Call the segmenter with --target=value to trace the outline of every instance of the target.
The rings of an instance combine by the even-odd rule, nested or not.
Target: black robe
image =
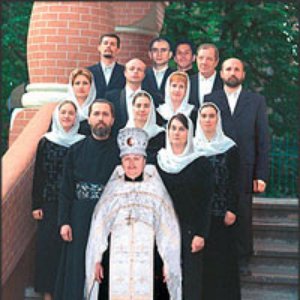
[[[57,225],[58,202],[58,198],[63,169],[63,164],[68,148],[54,143],[43,137],[38,144],[33,179],[32,202],[32,210],[42,209],[43,213],[43,219],[38,221],[37,235],[36,240],[35,275],[34,287],[36,292],[53,294],[61,250],[62,242]]]
[[[146,150],[147,156],[147,164],[155,164],[156,158],[157,153],[160,149],[165,147],[165,131],[162,131],[155,136],[149,139],[148,145]]]
[[[210,224],[210,211],[211,199],[213,192],[213,170],[211,165],[207,158],[203,157],[199,157],[187,166],[177,174],[168,173],[164,171],[157,165],[158,171],[173,201],[174,207],[178,217],[180,225],[182,242],[182,267],[183,289],[183,300],[199,300],[202,292],[202,262],[203,250],[196,253],[191,253],[191,245],[193,237],[197,235],[206,239],[208,236],[208,232]]]
[[[72,229],[73,240],[70,242],[65,242],[61,259],[59,274],[57,281],[55,295],[55,299],[60,300],[82,300],[83,296],[85,279],[85,250],[88,237],[91,218],[94,208],[101,195],[103,190],[113,171],[119,163],[119,151],[115,139],[111,138],[103,141],[98,141],[91,135],[84,140],[71,147],[65,162],[63,179],[61,191],[59,199],[59,226],[69,224]]]
[[[211,225],[208,238],[204,249],[203,270],[203,300],[241,300],[238,264],[236,245],[234,235],[234,230],[236,223],[230,226],[224,225],[224,218],[226,211],[230,211],[236,214],[238,205],[238,179],[239,157],[238,149],[235,145],[225,152],[221,154],[210,156],[209,159],[214,169],[214,176],[215,186],[212,201]]]

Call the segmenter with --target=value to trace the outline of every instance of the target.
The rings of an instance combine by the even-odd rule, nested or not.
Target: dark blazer
[[[241,166],[240,172],[241,184],[241,189],[245,192],[252,192],[252,183],[254,179],[261,179],[267,182],[268,174],[268,154],[270,146],[268,128],[267,108],[264,96],[256,93],[246,91],[242,89],[232,116],[231,114],[226,95],[223,89],[204,96],[204,102],[210,101],[216,104],[219,108],[221,112],[222,124],[224,133],[235,141],[239,149]]]
[[[199,96],[199,72],[196,74],[191,76],[190,78],[191,86],[189,103],[195,105],[195,108],[198,109],[200,105],[198,104],[200,103]],[[211,92],[223,89],[223,82],[221,78],[220,77],[219,73],[217,73],[215,79],[212,90]]]
[[[125,127],[126,124],[128,120],[128,115],[126,103],[126,89],[124,88],[122,89],[114,90],[106,92],[105,96],[105,100],[106,99],[114,104],[115,112],[115,121],[113,127],[113,134],[116,135],[121,128]]]
[[[157,107],[161,104],[164,103],[165,87],[166,81],[168,77],[171,73],[175,71],[174,69],[168,68],[165,73],[162,82],[160,89],[158,88],[155,77],[154,72],[152,67],[148,67],[145,73],[145,77],[142,83],[142,89],[145,90],[151,94],[154,100],[155,107]]]
[[[124,70],[124,66],[117,63],[116,63],[114,68],[109,82],[107,86],[102,68],[101,63],[97,63],[97,64],[87,67],[93,74],[97,93],[96,96],[97,99],[102,98],[104,97],[106,92],[115,89],[122,89],[125,85],[126,79],[125,81]]]

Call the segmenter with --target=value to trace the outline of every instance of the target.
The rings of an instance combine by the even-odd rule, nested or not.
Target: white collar
[[[211,82],[215,80],[216,76],[216,70],[211,76],[207,78],[205,77],[200,73],[199,74],[199,80],[202,81],[207,82]]]

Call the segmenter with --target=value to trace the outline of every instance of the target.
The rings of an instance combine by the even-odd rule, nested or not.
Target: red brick
[[[80,15],[75,13],[60,13],[59,15],[59,19],[68,20],[78,20],[80,19]]]
[[[53,2],[52,4],[51,2],[47,5],[49,5],[49,9],[47,9],[51,12],[56,12],[54,13],[61,12],[66,12],[70,10],[70,9],[67,5],[61,4],[63,5],[56,5],[54,4],[58,2]]]
[[[72,35],[76,35],[76,36],[80,34],[80,30],[79,29],[63,28],[58,28],[57,34],[60,35],[68,36]]]
[[[57,52],[53,53],[47,53],[47,59],[66,59],[67,56],[65,52]]]
[[[49,28],[53,27],[54,28],[65,28],[67,26],[67,22],[66,20],[64,21],[47,21],[47,27]]]
[[[84,29],[88,29],[90,24],[86,22],[80,22],[70,21],[69,23],[69,27],[73,28]]]
[[[55,36],[47,36],[46,38],[46,42],[51,43],[56,43],[65,44],[66,42],[66,38],[65,36],[57,35]]]

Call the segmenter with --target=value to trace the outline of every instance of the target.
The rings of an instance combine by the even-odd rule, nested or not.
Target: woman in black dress
[[[78,111],[80,119],[80,127],[78,132],[85,135],[91,135],[90,127],[87,122],[88,116],[88,111],[89,107],[93,102],[96,98],[96,91],[93,74],[87,69],[83,68],[76,68],[71,72],[69,77],[68,92],[68,99],[71,99],[77,106]]]
[[[154,104],[152,96],[148,92],[144,91],[140,91],[134,96],[132,106],[133,112],[128,121],[125,127],[136,127],[144,129],[147,133],[149,139],[147,149],[147,163],[155,164],[155,158],[157,153],[161,148],[165,146],[165,130],[163,127],[156,125],[156,113]]]
[[[32,205],[32,214],[34,219],[38,221],[36,254],[35,283],[35,290],[44,294],[44,300],[51,300],[53,294],[56,275],[61,250],[62,242],[57,224],[58,202],[58,196],[62,174],[63,164],[64,158],[70,146],[86,136],[77,133],[79,126],[79,118],[76,105],[71,101],[67,100],[60,103],[53,112],[51,131],[45,134],[39,142],[37,150],[33,180]]]
[[[190,88],[190,81],[189,77],[186,72],[180,71],[176,71],[171,73],[167,79],[165,87],[165,93],[164,104],[159,105],[157,109],[158,114],[158,118],[157,123],[160,125],[166,126],[167,123],[173,115],[181,113],[190,118],[194,125],[196,121],[197,113],[195,109],[194,105],[187,103],[189,102]]]
[[[166,147],[162,149],[158,152],[157,159],[157,168],[168,191],[173,201],[174,207],[179,219],[182,243],[182,267],[183,289],[183,300],[199,300],[202,292],[202,252],[208,233],[210,214],[210,201],[213,191],[213,171],[208,159],[195,153],[193,149],[193,125],[191,120],[182,114],[172,116],[167,126]]]
[[[194,143],[195,151],[202,155],[207,156],[211,163],[214,169],[214,176],[215,186],[212,200],[211,221],[211,225],[207,242],[204,251],[204,271],[203,275],[204,285],[204,289],[203,300],[241,300],[239,281],[238,263],[233,232],[235,224],[238,199],[238,172],[239,156],[237,147],[233,140],[223,134],[221,122],[220,111],[216,105],[207,101],[200,107],[199,111],[195,138]]]

